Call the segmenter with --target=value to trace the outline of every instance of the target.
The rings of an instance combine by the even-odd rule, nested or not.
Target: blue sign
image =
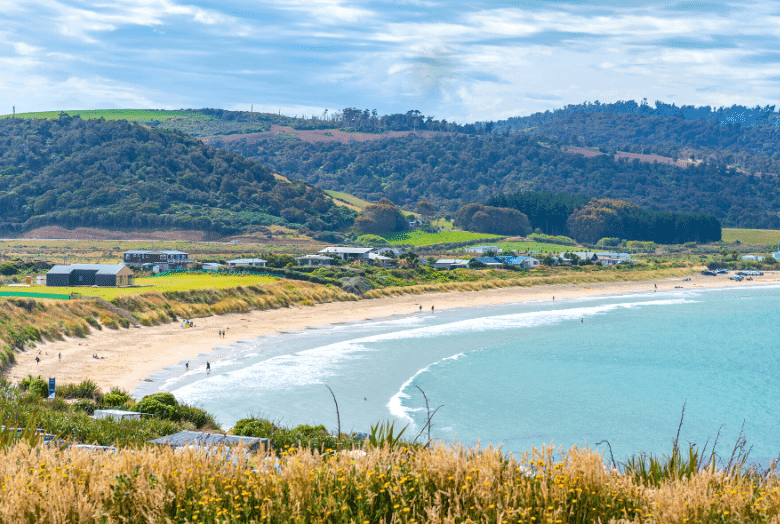
[[[50,399],[54,399],[55,397],[55,390],[56,392],[55,385],[55,378],[49,378],[49,393],[48,398]]]

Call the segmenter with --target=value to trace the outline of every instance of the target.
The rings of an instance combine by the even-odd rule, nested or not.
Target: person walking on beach
[[[434,312],[434,307],[432,304],[431,311],[433,314]]]
[[[37,364],[39,364],[40,360],[41,359],[37,356],[35,357],[36,363]]]
[[[186,362],[185,365],[185,369],[188,370],[189,368],[189,362]]]
[[[210,362],[207,361],[206,366],[207,374],[210,374],[211,367],[210,366]]]

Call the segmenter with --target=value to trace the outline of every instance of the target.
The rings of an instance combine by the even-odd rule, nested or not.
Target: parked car
[[[703,275],[712,276],[716,276],[716,272],[711,270],[702,270],[701,273]]]
[[[717,269],[716,272],[718,274],[728,274],[730,271],[728,269],[722,268],[721,269]]]
[[[736,275],[733,275],[728,277],[731,280],[737,281],[741,281],[745,278],[744,277]]]

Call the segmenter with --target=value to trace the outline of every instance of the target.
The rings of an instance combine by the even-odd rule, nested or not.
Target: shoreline
[[[553,284],[525,287],[520,286],[476,291],[438,292],[344,302],[336,302],[213,316],[193,319],[195,328],[182,328],[180,321],[150,327],[94,331],[85,338],[72,338],[39,344],[36,348],[17,354],[17,361],[2,374],[14,383],[27,376],[56,377],[59,384],[80,382],[91,378],[105,393],[112,387],[118,387],[131,393],[143,384],[151,382],[149,377],[170,367],[243,340],[334,324],[362,321],[429,311],[433,305],[435,310],[536,301],[626,294],[659,291],[674,291],[676,286],[682,286],[681,290],[740,287],[772,284],[780,280],[780,271],[771,271],[751,281],[735,282],[721,276],[715,277],[693,274],[688,282],[682,276],[656,280],[581,284]],[[218,330],[225,330],[225,337],[218,336]],[[36,356],[42,360],[36,365]]]

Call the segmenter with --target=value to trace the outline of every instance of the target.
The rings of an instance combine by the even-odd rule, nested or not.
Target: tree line
[[[640,207],[633,203],[612,199],[589,198],[583,195],[526,191],[512,194],[501,194],[489,200],[488,205],[513,208],[528,218],[531,227],[550,235],[565,235],[586,243],[595,243],[603,238],[610,237],[626,240],[649,241],[661,244],[680,244],[691,241],[703,243],[721,240],[721,222],[713,214],[659,211]]]

